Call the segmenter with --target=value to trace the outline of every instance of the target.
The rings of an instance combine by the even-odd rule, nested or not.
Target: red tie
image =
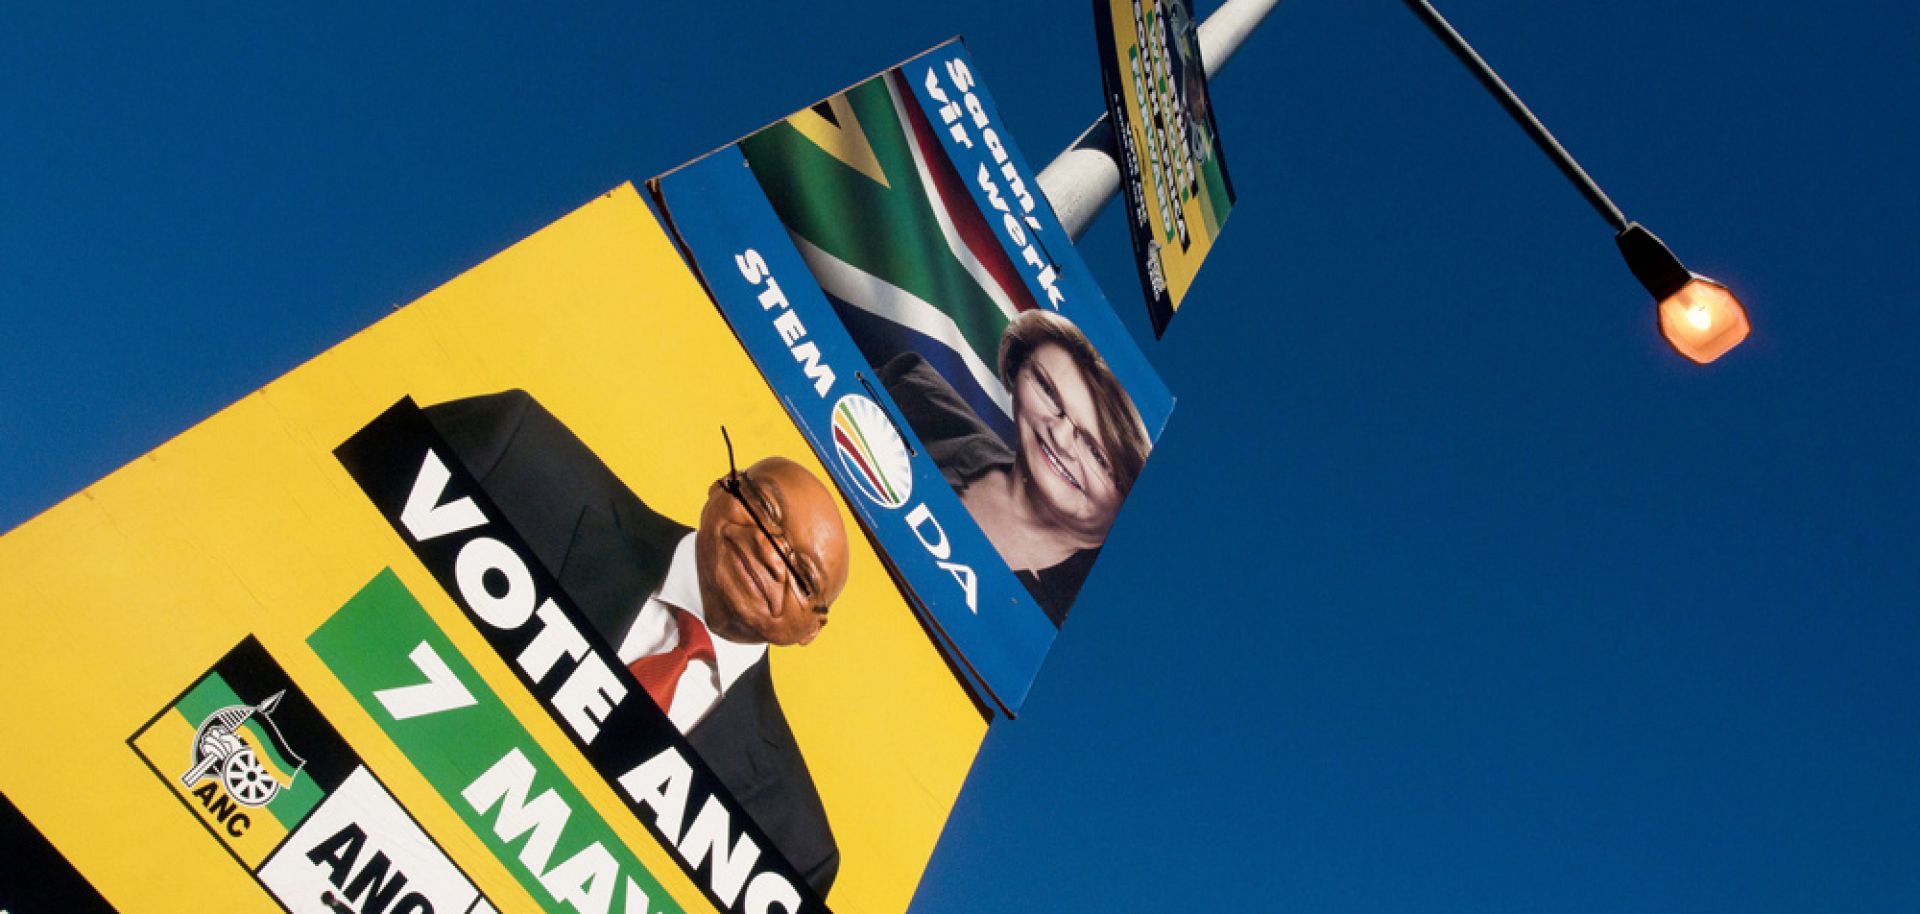
[[[715,653],[710,636],[704,625],[690,613],[676,607],[671,607],[679,633],[678,643],[670,650],[637,659],[629,664],[630,671],[663,712],[669,712],[679,682],[691,660],[700,659],[711,664],[715,662]]]

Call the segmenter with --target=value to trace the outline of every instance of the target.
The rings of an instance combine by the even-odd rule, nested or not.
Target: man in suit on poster
[[[710,486],[696,531],[653,512],[575,435],[523,390],[455,400],[424,409],[428,419],[570,598],[781,853],[824,899],[836,875],[840,857],[823,806],[774,691],[768,665],[768,645],[808,645],[825,625],[828,606],[846,585],[849,555],[846,534],[831,492],[805,468],[783,457],[766,457],[744,471],[729,469]]]

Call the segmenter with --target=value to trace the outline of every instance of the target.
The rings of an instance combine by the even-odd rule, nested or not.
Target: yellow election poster
[[[0,830],[27,833],[119,911],[276,911],[355,914],[896,912],[905,909],[985,732],[985,717],[903,598],[821,466],[635,191],[623,185],[412,303],[0,538],[0,654],[6,667]]]
[[[1197,30],[1189,0],[1093,0],[1095,28],[1108,114],[1115,128],[1117,154],[1127,203],[1127,219],[1155,336],[1163,335],[1236,202],[1210,98]]]

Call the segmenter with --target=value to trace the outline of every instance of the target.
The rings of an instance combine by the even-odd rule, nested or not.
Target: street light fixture
[[[1615,204],[1495,72],[1427,0],[1403,1],[1478,79],[1616,232],[1616,243],[1634,275],[1655,300],[1662,334],[1679,353],[1702,365],[1717,359],[1745,339],[1750,328],[1746,313],[1736,297],[1719,282],[1689,272],[1658,238],[1638,223],[1628,221]]]
[[[1745,311],[1735,296],[1720,283],[1688,271],[1658,238],[1636,222],[1629,222],[1605,193],[1481,57],[1426,0],[1404,1],[1473,73],[1615,231],[1616,242],[1631,271],[1656,301],[1661,333],[1679,353],[1700,364],[1712,362],[1745,339],[1751,329]],[[1120,175],[1112,126],[1104,114],[1038,175],[1038,182],[1070,239],[1078,240],[1089,229],[1095,216],[1118,192]],[[1280,0],[1227,0],[1198,29],[1207,76],[1211,78]]]

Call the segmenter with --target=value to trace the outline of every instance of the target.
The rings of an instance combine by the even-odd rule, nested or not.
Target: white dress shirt
[[[618,649],[618,658],[623,664],[674,649],[680,639],[672,608],[682,609],[696,618],[703,627],[706,623],[698,582],[695,553],[696,533],[688,533],[677,545],[660,589],[644,603]],[[766,655],[766,643],[738,643],[708,631],[716,654],[713,664],[701,659],[692,659],[677,685],[668,717],[683,735],[706,716],[746,670]]]

